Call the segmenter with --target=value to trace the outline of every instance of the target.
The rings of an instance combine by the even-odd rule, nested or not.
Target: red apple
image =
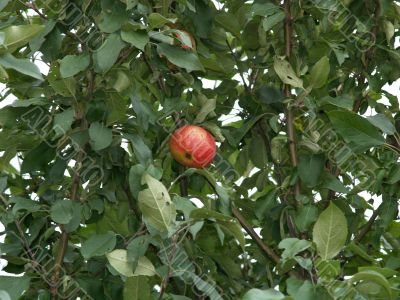
[[[204,168],[211,164],[216,154],[216,144],[212,135],[202,127],[191,125],[185,125],[174,132],[171,137],[169,143],[170,151],[174,159],[184,166],[198,168]]]

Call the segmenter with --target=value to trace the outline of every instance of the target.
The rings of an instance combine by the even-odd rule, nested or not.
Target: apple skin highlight
[[[185,125],[174,132],[171,137],[169,143],[170,152],[175,160],[184,166],[196,168],[204,168],[211,164],[216,154],[216,144],[213,136],[203,128],[195,125]]]

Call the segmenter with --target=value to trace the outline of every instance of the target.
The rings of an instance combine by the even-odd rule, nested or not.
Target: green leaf
[[[176,212],[174,203],[171,200],[168,191],[162,183],[146,173],[143,177],[143,181],[148,185],[148,189],[141,191],[138,196],[139,206],[145,220],[147,222],[156,229],[162,232],[164,232],[171,228],[171,227],[175,222]]]
[[[34,98],[25,100],[19,99],[16,100],[11,104],[8,106],[15,107],[23,107],[36,106],[34,105],[41,106],[47,105],[49,104],[49,100],[45,98],[40,97],[38,98]]]
[[[199,60],[198,56],[194,52],[185,50],[177,46],[170,45],[162,43],[157,45],[157,50],[159,55],[165,56],[171,63],[179,67],[184,68],[189,72],[198,70],[200,71],[204,71],[204,68]]]
[[[68,109],[54,116],[54,122],[53,129],[56,133],[56,137],[64,135],[70,130],[73,123],[75,119],[75,110],[71,108]]]
[[[157,273],[152,263],[147,257],[143,256],[139,258],[138,264],[134,273],[133,276],[152,276],[157,274]]]
[[[339,64],[340,65],[342,65],[346,59],[350,57],[348,52],[346,46],[342,45],[343,44],[327,43],[334,52],[336,57]]]
[[[281,10],[280,7],[271,3],[256,3],[252,5],[251,10],[251,14],[255,16],[269,16],[275,14]]]
[[[245,249],[245,243],[246,245],[245,238],[244,233],[243,233],[241,225],[235,220],[231,220],[233,221],[226,221],[228,222],[221,221],[217,222],[221,225],[222,230],[228,233],[236,239],[243,250]]]
[[[266,165],[268,161],[268,156],[267,149],[262,137],[261,136],[257,134],[252,137],[249,150],[250,158],[254,165],[255,166],[261,169],[263,169]]]
[[[315,287],[311,282],[307,280],[302,284],[296,292],[293,298],[294,299],[312,299],[314,300],[322,298],[323,299],[319,293],[318,295],[318,291]]]
[[[110,69],[111,69],[117,60],[119,56],[120,51],[124,48],[125,44],[121,39],[118,34],[111,34],[104,42],[100,48],[93,52],[93,56],[94,68],[96,72],[101,73],[106,73]]]
[[[371,124],[368,120],[354,113],[346,111],[341,111],[331,111],[327,113],[335,129],[346,141],[351,142],[360,150],[366,150],[372,147],[383,145],[385,141],[383,137],[375,126]]]
[[[309,241],[304,240],[300,240],[296,238],[286,238],[281,241],[278,245],[279,249],[285,249],[282,254],[283,261],[284,260],[291,259],[293,258],[299,253],[311,247],[311,242]]]
[[[122,40],[129,43],[135,47],[143,51],[145,47],[150,40],[149,36],[147,32],[143,30],[139,30],[137,31],[123,31],[121,32],[121,36]]]
[[[171,23],[175,23],[177,19],[171,19],[167,18],[162,15],[158,13],[152,13],[148,16],[148,20],[150,25],[152,29],[157,28],[163,27],[166,24]]]
[[[7,294],[9,293],[3,290],[0,290],[0,300],[12,300],[9,294]]]
[[[210,113],[214,112],[214,111],[216,107],[216,99],[209,99],[203,103],[203,106],[202,106],[200,111],[198,112],[196,117],[194,121],[192,122],[197,123],[202,123]]]
[[[299,176],[304,184],[305,184],[309,187],[313,187],[317,185],[321,177],[325,164],[325,158],[324,154],[308,154],[300,156],[298,167],[298,172]]]
[[[282,81],[284,83],[290,85],[294,87],[303,88],[303,81],[298,77],[297,76],[292,67],[286,60],[275,57],[274,62],[274,69],[277,74]]]
[[[53,204],[51,208],[50,215],[53,221],[60,224],[67,224],[73,219],[75,214],[76,214],[76,210],[75,206],[79,204],[69,200],[58,200]]]
[[[90,142],[93,149],[93,150],[98,151],[107,148],[112,142],[112,130],[104,126],[98,122],[94,122],[96,123],[92,123],[89,129]]]
[[[243,300],[282,300],[286,297],[281,293],[273,289],[262,290],[254,288],[245,293],[245,294],[242,299]]]
[[[127,10],[131,10],[133,8],[138,4],[139,0],[123,0],[124,3],[126,3],[127,9]]]
[[[236,17],[232,14],[227,12],[221,11],[219,11],[217,15],[215,17],[215,21],[220,25],[226,30],[232,33],[235,37],[240,38],[240,32],[241,30],[240,25]]]
[[[384,268],[372,266],[361,266],[357,268],[359,272],[369,271],[373,271],[379,273],[385,277],[388,278],[398,275],[399,273],[398,271],[388,268]]]
[[[0,7],[0,11],[1,11],[8,5],[11,0],[3,0],[2,2],[1,0]]]
[[[336,97],[326,96],[321,99],[321,102],[325,103],[326,102],[327,102],[338,107],[343,108],[350,110],[352,109],[354,100],[348,95],[342,95]]]
[[[383,131],[383,132],[387,134],[392,135],[396,132],[396,129],[394,125],[390,120],[385,114],[384,114],[381,113],[376,115],[367,117],[367,120],[376,127]]]
[[[345,244],[347,237],[348,230],[347,225],[347,221],[343,213],[337,206],[331,202],[327,209],[322,212],[314,226],[313,231],[313,241],[317,247],[317,251],[323,260],[333,259],[341,250]]]
[[[98,233],[106,233],[112,231],[118,234],[123,236],[127,236],[131,234],[131,230],[129,227],[128,222],[129,208],[126,202],[119,203],[119,205],[112,205],[108,203],[110,202],[105,202],[104,209],[104,213],[102,218],[96,224]]]
[[[392,22],[385,20],[383,23],[384,26],[383,26],[386,37],[387,42],[388,46],[391,46],[391,40],[393,37],[395,33],[395,28]]]
[[[0,178],[0,194],[4,192],[4,191],[7,187],[7,180],[8,182],[7,176],[3,176],[1,177]]]
[[[353,284],[359,281],[370,282],[376,283],[377,284],[384,288],[386,292],[388,297],[387,299],[395,299],[392,295],[392,290],[390,284],[386,278],[381,274],[375,271],[369,270],[367,271],[363,271],[355,274],[348,280],[349,284]]]
[[[13,69],[21,73],[32,77],[40,80],[44,80],[43,79],[42,75],[39,69],[31,60],[27,59],[19,59],[8,53],[6,54],[0,55],[0,63],[4,68],[9,69]]]
[[[294,218],[294,221],[296,225],[300,232],[306,232],[313,223],[317,220],[318,216],[318,209],[316,206],[312,205],[302,205],[304,206],[300,206]]]
[[[135,154],[137,159],[142,165],[147,166],[152,163],[152,153],[148,146],[145,144],[141,136],[134,134],[126,134],[125,137],[129,139],[132,145]]]
[[[123,300],[149,300],[151,299],[151,295],[150,293],[151,289],[146,276],[136,276],[134,277],[130,277],[125,281],[123,295]]]
[[[30,278],[26,276],[19,277],[11,276],[0,276],[0,290],[6,291],[12,300],[17,300],[21,298],[25,291],[27,291],[30,285]]]
[[[65,78],[73,76],[87,69],[90,63],[90,59],[89,55],[85,54],[83,55],[68,55],[63,58],[60,62],[60,73],[62,78]]]
[[[109,93],[107,98],[106,101],[106,105],[108,110],[107,121],[106,125],[108,126],[119,122],[125,122],[127,118],[126,114],[127,108],[128,107],[126,99],[123,98],[120,94],[116,93]],[[120,74],[120,72],[117,73]]]
[[[0,65],[0,80],[4,80],[5,81],[9,79],[9,76],[7,72],[4,67]]]
[[[108,261],[113,268],[119,273],[127,277],[131,277],[134,276],[133,268],[132,263],[128,260],[127,255],[127,251],[122,249],[118,249],[106,254]]]
[[[120,29],[123,24],[128,20],[129,15],[124,4],[120,1],[110,0],[101,0],[101,8],[102,8],[98,24],[99,29],[103,32],[112,33]]]
[[[274,14],[268,16],[264,18],[262,25],[264,30],[267,31],[271,30],[274,26],[282,22],[285,18],[285,14],[283,11],[279,11]]]
[[[204,208],[198,208],[200,209],[195,209],[191,211],[190,216],[190,218],[195,220],[210,219],[214,219],[218,221],[222,221],[226,222],[234,220],[233,219],[233,217],[225,215],[221,213],[211,210]]]
[[[54,147],[50,147],[47,142],[43,142],[34,148],[24,155],[24,159],[22,163],[21,170],[21,174],[30,173],[36,171],[45,169],[48,165],[54,158],[56,154],[56,150]]]
[[[329,279],[333,279],[340,275],[340,271],[341,267],[340,265],[340,261],[336,260],[324,260],[318,259],[315,264],[315,266],[319,276],[323,279],[327,278]]]
[[[15,204],[12,209],[12,212],[15,216],[19,210],[25,210],[30,213],[39,211],[41,209],[41,205],[36,201],[17,196],[12,196],[9,202],[11,203],[15,203]]]
[[[227,136],[228,142],[234,147],[236,147],[238,143],[242,140],[251,128],[263,117],[269,113],[264,113],[257,116],[251,118],[240,127],[239,129],[235,130],[234,134],[231,135],[233,136]]]
[[[45,26],[36,24],[29,24],[27,25],[13,25],[0,30],[0,34],[4,34],[4,41],[2,46],[0,49],[0,53],[4,53],[6,52],[11,53],[21,47],[25,45],[30,41],[37,35],[44,30]]]
[[[350,242],[346,248],[346,250],[348,250],[359,256],[367,261],[372,262],[374,261],[374,258],[372,256],[368,255],[368,253],[354,242],[353,240],[352,242]]]
[[[105,234],[96,234],[92,235],[89,239],[84,242],[80,250],[82,255],[85,260],[87,260],[95,256],[102,256],[107,253],[113,250],[116,244],[116,236],[114,232],[110,232]]]
[[[330,70],[330,65],[328,57],[324,56],[314,65],[311,71],[310,76],[310,85],[314,88],[320,88],[324,86],[328,78]]]
[[[141,189],[141,179],[145,171],[145,167],[140,164],[138,164],[131,167],[129,173],[129,182],[130,190],[134,198],[137,199],[139,193]]]
[[[339,193],[343,193],[345,194],[349,192],[349,191],[346,187],[339,179],[332,175],[328,173],[323,175],[325,176],[324,177],[322,185],[323,188],[326,188]]]
[[[128,260],[134,262],[138,262],[140,257],[144,256],[148,248],[150,240],[150,236],[146,235],[144,235],[138,237],[134,239],[128,244],[127,249]]]

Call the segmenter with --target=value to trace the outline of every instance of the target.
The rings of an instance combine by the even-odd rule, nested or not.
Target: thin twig
[[[31,9],[37,13],[39,17],[45,20],[48,20],[48,17],[41,12],[33,1],[31,2],[33,3],[26,3],[20,0],[19,2],[29,9]],[[81,44],[84,44],[84,41],[77,35],[70,31],[69,32],[67,27],[67,32],[66,30],[65,34],[73,38],[78,40]]]
[[[158,299],[161,300],[167,288],[169,281],[169,280],[172,275],[172,265],[176,255],[177,249],[177,235],[173,235],[172,240],[173,248],[171,253],[168,257],[167,255],[168,264],[168,268],[166,276],[162,281],[161,284],[160,293]]]
[[[239,59],[234,52],[228,40],[226,40],[226,43],[228,47],[230,50],[231,55],[234,59],[238,70],[238,72],[241,78],[246,91],[247,91],[250,96],[251,92],[251,91],[245,80],[244,75],[240,67],[240,61]]]

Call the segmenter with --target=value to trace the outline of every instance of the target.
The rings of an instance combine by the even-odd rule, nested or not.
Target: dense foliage
[[[0,110],[0,221],[4,226],[0,248],[7,275],[0,276],[0,299],[246,299],[398,299],[400,284],[400,224],[398,216],[398,201],[400,194],[400,118],[398,98],[382,88],[400,77],[400,52],[395,47],[400,18],[400,6],[397,1],[383,0],[216,1],[204,0],[10,0],[2,0],[0,4],[0,76],[4,86],[2,101],[17,99]],[[200,125],[212,133],[218,142],[218,153],[213,165],[205,169],[188,169],[175,163],[168,150],[168,137],[178,127],[187,123]]]

